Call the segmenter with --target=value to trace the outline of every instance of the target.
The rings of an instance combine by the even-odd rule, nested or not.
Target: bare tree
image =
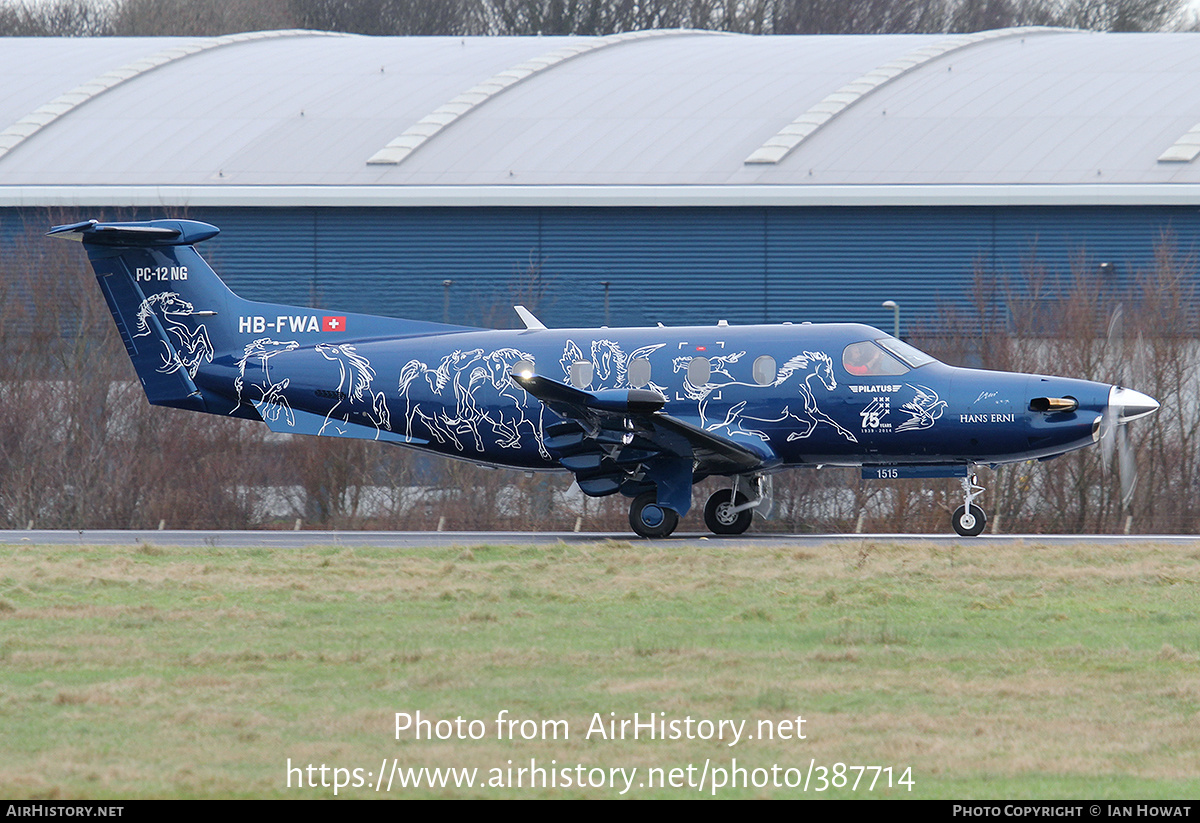
[[[174,35],[201,36],[221,35],[246,31],[280,29],[297,27],[295,17],[286,4],[277,0],[115,0],[112,12],[112,33],[124,36]]]
[[[484,8],[480,0],[289,0],[287,7],[297,26],[304,28],[349,32],[374,35],[469,35],[486,33]]]
[[[110,8],[96,0],[54,0],[50,2],[34,2],[30,0],[0,3],[0,36],[92,36],[112,34]]]
[[[1196,26],[1196,16],[1188,17],[1186,0],[114,0],[111,4],[101,0],[8,0],[0,4],[0,35],[32,36],[143,35],[215,35],[263,29],[302,28],[379,35],[604,35],[617,32],[661,28],[696,28],[760,34],[964,32],[1020,25],[1055,25],[1107,31],[1145,31]]]
[[[1187,4],[1185,0],[1060,0],[1051,4],[1054,24],[1064,26],[1099,31],[1128,32],[1157,31],[1169,27],[1180,18]]]
[[[947,7],[941,0],[778,0],[774,5],[771,32],[778,34],[863,33],[897,33],[939,31],[947,29]]]

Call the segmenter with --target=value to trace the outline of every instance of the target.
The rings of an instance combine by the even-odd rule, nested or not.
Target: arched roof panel
[[[287,33],[228,38],[9,39],[0,55],[0,132],[37,111],[51,113],[0,158],[0,187],[226,187],[328,186],[364,191],[424,186],[527,187],[777,187],[950,186],[1084,186],[1200,184],[1200,164],[1191,162],[1200,144],[1200,34],[1098,34],[1054,31],[1025,36],[976,37],[968,47],[947,51],[847,97],[851,101],[774,163],[747,164],[745,159],[803,115],[887,66],[948,40],[942,35],[826,36],[664,36],[620,38],[600,48],[580,48],[598,38],[384,38]],[[520,78],[481,103],[428,119],[491,79],[555,52],[573,56]],[[91,97],[64,107],[50,105],[73,89],[151,56],[185,48],[193,52],[137,72]],[[386,166],[367,162],[398,136],[427,130],[420,149]]]
[[[911,48],[913,37],[752,38],[740,37],[645,40],[585,55],[509,90],[497,104],[483,107],[443,133],[388,177],[389,182],[457,182],[546,184],[561,181],[585,184],[659,184],[677,180],[695,183],[724,183],[750,150],[775,131],[793,108],[821,98],[830,85],[843,83],[875,65],[880,55]]]
[[[1200,97],[1180,79],[1200,77],[1200,56],[1195,35],[1103,35],[1068,33],[978,45],[944,63],[933,63],[878,90],[865,105],[854,107],[816,134],[799,151],[758,182],[921,183],[1140,183],[1198,179],[1195,170],[1183,171],[1157,163],[1158,154],[1194,123]]]
[[[0,52],[0,68],[3,72],[4,83],[0,83],[0,113],[4,118],[1,129],[44,104],[106,72],[144,57],[147,52],[147,43],[135,38],[4,38],[4,48]],[[151,50],[187,43],[190,38],[154,38],[155,45]]]
[[[312,38],[261,39],[195,54],[123,83],[59,119],[21,147],[19,168],[0,159],[0,178],[13,174],[13,182],[44,182],[50,177],[65,183],[175,183],[240,182],[264,184],[341,181],[364,171],[364,159],[396,133],[463,88],[547,45],[524,38]],[[146,38],[141,50],[153,53],[157,38]]]

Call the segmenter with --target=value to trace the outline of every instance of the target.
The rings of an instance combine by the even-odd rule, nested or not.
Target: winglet
[[[514,305],[514,309],[517,313],[525,325],[526,329],[533,330],[538,330],[547,328],[536,316],[522,305]]]

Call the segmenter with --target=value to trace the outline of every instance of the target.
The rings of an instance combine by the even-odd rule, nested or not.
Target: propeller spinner
[[[1097,434],[1102,449],[1105,466],[1110,466],[1114,448],[1117,452],[1122,498],[1122,508],[1128,510],[1137,483],[1137,472],[1132,448],[1124,426],[1134,420],[1150,415],[1159,409],[1160,405],[1155,399],[1143,393],[1119,386],[1113,386],[1110,390],[1108,404],[1101,419]]]

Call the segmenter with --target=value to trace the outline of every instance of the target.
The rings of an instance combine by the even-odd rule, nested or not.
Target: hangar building
[[[192,216],[223,228],[205,249],[232,287],[247,297],[436,320],[513,325],[517,319],[501,307],[523,299],[550,325],[594,325],[618,325],[853,320],[891,328],[884,300],[900,302],[907,322],[969,292],[977,268],[1005,277],[1035,260],[1053,270],[1133,281],[1165,235],[1188,253],[1200,235],[1200,33],[1106,34],[1032,27],[963,35],[753,36],[660,29],[601,37],[392,38],[281,30],[210,38],[5,39],[0,59],[0,232],[12,235],[25,221],[41,229],[52,206],[104,217]]]

